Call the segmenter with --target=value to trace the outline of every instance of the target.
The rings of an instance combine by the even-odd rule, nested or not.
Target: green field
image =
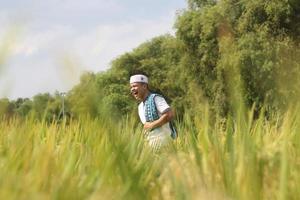
[[[230,119],[222,126],[210,124],[208,110],[194,118],[186,114],[183,120],[177,123],[179,135],[173,146],[158,153],[152,152],[143,142],[140,126],[136,125],[136,121],[129,118],[119,122],[101,119],[85,119],[51,124],[37,121],[33,118],[28,118],[24,121],[16,119],[2,120],[0,124],[0,199],[299,199],[300,169],[300,143],[299,136],[300,126],[299,111],[295,107],[276,121],[266,121],[263,116],[253,121],[251,111],[237,114],[235,118]]]

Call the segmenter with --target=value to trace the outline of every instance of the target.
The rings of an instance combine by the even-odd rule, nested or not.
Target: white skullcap
[[[134,75],[130,77],[130,84],[133,83],[138,82],[147,83],[148,85],[148,79],[145,75],[139,74],[138,75]]]

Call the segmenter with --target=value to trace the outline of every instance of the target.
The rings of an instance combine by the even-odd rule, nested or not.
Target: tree
[[[18,98],[15,102],[15,108],[14,112],[19,116],[23,117],[28,116],[28,115],[32,110],[32,101],[28,98]]]
[[[96,82],[96,76],[94,73],[88,72],[81,76],[80,83],[73,88],[68,94],[66,98],[69,104],[70,108],[70,112],[76,117],[80,116],[81,115],[89,115],[93,117],[96,117],[98,113],[97,108],[98,110],[98,103],[100,99],[99,96],[102,92],[97,91]]]
[[[4,98],[0,99],[0,116],[3,117],[9,117],[13,116],[13,114],[14,104],[10,102],[8,98]]]

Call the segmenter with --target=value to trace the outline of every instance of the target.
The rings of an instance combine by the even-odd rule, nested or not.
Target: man
[[[174,116],[172,110],[163,97],[157,94],[150,92],[148,85],[148,77],[142,74],[138,74],[130,77],[130,85],[131,93],[140,103],[138,107],[138,113],[141,121],[144,125],[144,131],[146,135],[146,138],[152,148],[157,149],[168,144],[171,140],[171,138],[175,139],[177,137],[175,129],[171,121]]]

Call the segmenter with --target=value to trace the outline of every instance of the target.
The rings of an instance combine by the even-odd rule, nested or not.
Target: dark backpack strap
[[[169,124],[171,131],[171,137],[174,139],[176,139],[178,135],[177,136],[177,132],[174,124],[172,120],[169,122]]]

